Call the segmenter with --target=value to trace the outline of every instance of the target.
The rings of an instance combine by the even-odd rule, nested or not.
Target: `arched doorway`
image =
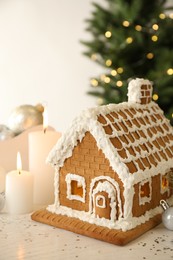
[[[95,215],[95,217],[100,218],[104,218],[112,221],[116,221],[118,219],[122,217],[122,209],[120,195],[120,191],[118,183],[113,179],[108,176],[100,176],[95,178],[94,178],[91,183],[90,190],[90,200],[89,209],[90,213]]]

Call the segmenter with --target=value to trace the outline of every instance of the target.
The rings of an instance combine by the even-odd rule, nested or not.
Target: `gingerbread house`
[[[165,117],[162,111],[156,103],[152,101],[152,85],[150,81],[142,79],[131,80],[128,89],[128,102],[124,102],[119,104],[111,104],[90,109],[85,111],[73,121],[72,125],[69,129],[61,138],[49,154],[48,161],[55,169],[55,203],[51,205],[45,210],[34,213],[32,218],[38,221],[59,227],[82,234],[116,244],[122,245],[137,237],[157,224],[161,221],[162,208],[159,204],[161,199],[166,199],[171,206],[173,203],[173,193],[169,183],[169,176],[173,171],[173,129],[169,122]]]

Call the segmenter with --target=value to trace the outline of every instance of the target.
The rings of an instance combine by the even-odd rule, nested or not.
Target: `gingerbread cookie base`
[[[123,246],[124,245],[135,239],[143,234],[160,223],[161,221],[161,215],[158,215],[143,224],[142,224],[131,230],[124,232],[120,230],[110,229],[106,227],[98,226],[97,225],[82,221],[76,218],[70,218],[66,216],[62,215],[59,215],[52,213],[45,209],[42,209],[35,212],[31,215],[32,220],[53,226],[59,228],[60,228],[76,233],[83,235],[100,240],[117,245]]]

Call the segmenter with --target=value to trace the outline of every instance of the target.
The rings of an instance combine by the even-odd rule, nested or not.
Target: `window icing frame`
[[[76,174],[70,173],[69,172],[66,176],[65,180],[67,185],[67,198],[70,200],[75,200],[85,203],[86,188],[86,184],[85,179],[84,177]],[[75,181],[81,185],[83,190],[83,195],[82,197],[78,195],[75,195],[71,193],[71,182],[74,181]]]
[[[105,196],[101,195],[97,195],[96,200],[96,206],[100,208],[106,208],[106,201]],[[101,198],[103,202],[102,205],[99,205],[99,201]]]
[[[147,180],[143,180],[143,181],[139,183],[139,205],[143,205],[150,202],[152,197],[152,187],[151,182],[152,184],[151,177],[148,181],[148,178]],[[141,196],[141,190],[142,186],[144,186],[147,182],[149,185],[149,196]]]

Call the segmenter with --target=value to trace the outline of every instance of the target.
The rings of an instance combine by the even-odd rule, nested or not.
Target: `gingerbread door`
[[[109,219],[114,221],[116,218],[116,192],[115,188],[110,182],[106,181],[102,182],[99,182],[93,191],[93,212],[97,218],[104,218]]]

